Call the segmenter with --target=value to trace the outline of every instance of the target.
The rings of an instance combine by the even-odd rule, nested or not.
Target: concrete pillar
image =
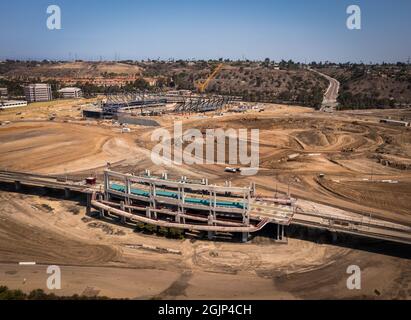
[[[243,216],[244,216],[247,210],[246,205],[246,194],[247,193],[243,192]]]
[[[180,212],[181,214],[185,214],[185,207],[183,203],[181,206]]]
[[[21,182],[19,181],[15,181],[15,189],[16,191],[20,191],[21,189]]]
[[[214,191],[213,210],[213,219],[216,220],[217,218],[216,214],[217,208],[217,195],[216,191]]]
[[[120,203],[120,207],[122,211],[125,211],[125,205],[124,201],[121,201]],[[121,221],[124,225],[126,222],[126,217],[122,216],[121,217]]]
[[[210,189],[209,194],[209,211],[211,215],[212,212],[212,205],[213,207],[212,202],[212,192]]]
[[[100,215],[99,213],[100,218],[104,218],[104,209],[100,209]],[[103,194],[98,194],[98,200],[101,201],[103,197]]]
[[[332,242],[335,243],[337,242],[338,238],[338,236],[336,232],[332,232]]]
[[[104,175],[104,188],[106,199],[107,200],[109,200],[109,195],[108,191],[110,187],[110,185],[109,176],[107,172],[105,172]]]
[[[185,190],[184,185],[181,189],[181,198],[183,205],[185,202]]]
[[[276,241],[284,241],[285,237],[285,226],[283,225],[277,224],[276,239],[275,237]]]
[[[184,214],[185,212],[184,205],[185,197],[184,192],[184,188],[181,188],[179,185],[178,190],[178,201],[179,199],[178,206],[178,213],[175,220],[178,223],[180,223],[181,219],[180,214]]]
[[[130,197],[129,197],[131,193],[131,185],[130,181],[128,177],[126,177],[125,182],[125,187],[126,193],[125,202],[129,207],[131,204]],[[129,208],[128,207],[128,212],[131,213],[131,209]]]
[[[69,188],[65,188],[64,190],[65,194],[65,198],[67,199],[70,198],[70,189]]]
[[[242,242],[244,243],[248,242],[249,234],[248,232],[243,232],[242,235]]]
[[[90,215],[91,211],[91,195],[92,197],[91,193],[87,193],[87,204],[86,215]]]
[[[155,200],[156,194],[156,185],[152,184],[151,189],[150,187],[151,192],[152,202],[152,208],[154,208],[155,210],[156,206],[156,198]]]
[[[156,202],[155,198],[156,194],[156,186],[154,184],[150,184],[150,189],[149,187],[150,193],[150,208],[155,209],[156,209]],[[157,213],[158,212],[154,211],[152,213],[152,218],[157,219]]]
[[[250,215],[249,217],[250,211],[250,193],[249,191],[247,196],[246,198],[244,193],[244,197],[243,206],[244,206],[243,211],[243,223],[248,226],[250,225]]]
[[[151,219],[151,211],[149,207],[147,207],[146,210],[146,217],[150,219]]]
[[[208,225],[212,226],[214,225],[213,222],[213,215],[210,214],[208,217]],[[214,236],[215,233],[212,231],[208,231],[208,238],[209,240],[213,240]]]

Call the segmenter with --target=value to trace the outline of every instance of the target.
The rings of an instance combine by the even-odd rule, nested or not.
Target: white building
[[[68,99],[73,99],[80,98],[83,96],[82,91],[80,88],[72,87],[61,88],[63,89],[57,91],[61,94],[63,98]]]
[[[0,101],[0,110],[5,109],[20,107],[28,106],[27,105],[27,101],[7,100],[3,101]]]
[[[380,123],[388,124],[396,126],[400,126],[409,127],[411,124],[411,123],[406,121],[402,121],[390,119],[382,119],[381,118]]]
[[[8,96],[8,89],[6,88],[0,88],[0,96]]]
[[[24,86],[24,91],[26,98],[27,102],[35,102],[48,101],[52,100],[52,94],[51,85],[49,84],[31,84],[27,86]]]

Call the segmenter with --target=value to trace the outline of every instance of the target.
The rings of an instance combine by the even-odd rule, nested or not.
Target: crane
[[[222,69],[224,65],[223,63],[220,63],[214,70],[210,75],[203,83],[199,83],[197,86],[198,90],[200,93],[204,93],[209,84],[217,75]]]

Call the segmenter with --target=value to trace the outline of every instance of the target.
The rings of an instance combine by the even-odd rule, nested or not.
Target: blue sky
[[[0,0],[0,59],[12,58],[27,59],[71,59],[97,60],[101,57],[106,60],[123,59],[172,58],[205,59],[222,57],[236,59],[291,59],[304,62],[314,60],[379,62],[384,61],[406,61],[411,54],[411,0],[248,0],[149,0]],[[360,5],[362,12],[362,30],[351,31],[346,28],[346,8],[351,4]],[[47,15],[46,10],[50,4],[60,5],[62,13],[62,30],[48,30],[46,26]]]

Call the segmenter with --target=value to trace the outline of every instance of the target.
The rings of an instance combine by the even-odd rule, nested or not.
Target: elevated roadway
[[[223,224],[217,228],[225,231],[242,232],[254,232],[259,230],[269,223],[274,223],[278,225],[294,225],[317,229],[328,230],[335,233],[340,233],[407,244],[411,244],[411,227],[374,218],[362,216],[331,207],[325,206],[302,200],[298,200],[296,209],[291,213],[280,206],[273,206],[269,199],[261,200],[253,199],[250,203],[250,208],[252,219],[260,222],[255,225],[251,225],[247,227]],[[104,191],[103,185],[99,184],[92,186],[86,184],[82,179],[69,177],[42,175],[30,173],[6,171],[0,171],[0,183],[14,183],[17,190],[23,185],[31,187],[42,187],[59,190],[80,192],[87,195],[93,206],[134,220],[157,225],[177,227],[174,223],[156,221],[142,217],[133,217],[124,210],[117,208],[118,204],[111,204],[91,197],[96,194]],[[181,225],[181,228],[197,228],[198,225]],[[168,201],[174,200],[168,195],[158,195]],[[201,230],[208,231],[214,228],[207,226],[201,226]],[[171,211],[166,214],[176,214]],[[123,194],[120,190],[117,195]],[[233,208],[234,211],[242,208]],[[147,196],[142,193],[142,197]]]

